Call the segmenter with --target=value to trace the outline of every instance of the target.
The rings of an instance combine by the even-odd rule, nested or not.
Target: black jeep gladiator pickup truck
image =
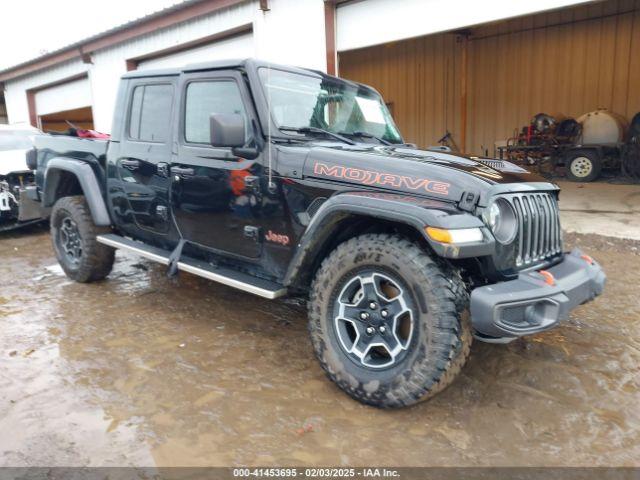
[[[287,295],[307,296],[311,342],[327,375],[357,401],[381,407],[406,406],[431,396],[451,383],[467,359],[473,338],[491,342],[504,342],[554,327],[573,308],[601,294],[606,278],[598,263],[578,250],[563,252],[556,186],[508,162],[419,149],[404,142],[379,94],[370,87],[309,70],[246,60],[200,64],[178,69],[126,73],[121,80],[110,141],[43,136],[37,140],[35,153],[29,156],[44,208],[52,207],[50,223],[54,251],[67,276],[81,283],[102,280],[112,270],[115,249],[125,249],[167,266],[170,274],[183,270],[272,300]]]

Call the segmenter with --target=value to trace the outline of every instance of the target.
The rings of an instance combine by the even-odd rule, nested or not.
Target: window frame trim
[[[186,141],[186,109],[187,91],[189,84],[197,82],[204,82],[229,81],[235,83],[238,89],[250,127],[253,120],[257,118],[253,101],[253,99],[248,91],[243,79],[241,72],[236,70],[210,70],[208,71],[183,73],[179,83],[179,91],[180,99],[177,138],[178,145],[191,148],[196,148],[231,152],[232,148],[228,147],[216,147],[208,143],[198,143]],[[250,136],[246,139],[248,144],[249,140],[255,139],[255,133],[250,130]]]
[[[165,145],[172,141],[173,136],[172,129],[174,124],[173,115],[177,93],[176,83],[164,78],[162,80],[158,79],[154,80],[144,79],[140,79],[140,81],[132,82],[128,91],[127,110],[125,125],[124,137],[127,142],[161,145]],[[145,140],[137,138],[131,137],[130,133],[131,127],[131,116],[133,104],[134,93],[137,88],[141,87],[145,88],[148,86],[155,86],[158,85],[165,85],[171,87],[172,91],[170,113],[170,119],[167,138],[162,141]],[[140,115],[142,119],[142,106],[144,102],[144,91],[141,104]]]
[[[196,142],[188,140],[186,136],[186,111],[188,94],[188,90],[191,85],[197,83],[209,83],[220,82],[233,83],[237,87],[238,93],[244,109],[245,116],[249,119],[249,115],[247,111],[241,88],[237,81],[233,78],[219,77],[221,78],[205,78],[189,80],[184,83],[184,108],[180,119],[183,127],[181,130],[181,139],[184,145],[217,148],[228,148],[226,147],[213,147],[209,142]],[[246,139],[247,141],[254,137],[252,136]]]

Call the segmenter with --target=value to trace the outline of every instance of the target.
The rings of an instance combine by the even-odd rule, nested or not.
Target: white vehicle
[[[42,213],[35,185],[34,171],[27,164],[27,152],[33,148],[33,143],[36,136],[41,134],[40,130],[28,125],[0,125],[0,231],[15,228],[42,220]]]

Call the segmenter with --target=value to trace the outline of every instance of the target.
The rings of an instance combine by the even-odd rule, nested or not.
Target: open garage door
[[[66,131],[69,127],[69,123],[81,128],[93,129],[92,98],[90,84],[87,76],[38,90],[35,94],[35,106],[39,128],[45,131]]]
[[[58,132],[66,131],[72,125],[79,128],[86,129],[93,129],[94,127],[91,107],[81,107],[83,108],[74,109],[43,115],[39,117],[40,124],[43,131],[47,132],[51,131]]]
[[[178,51],[155,54],[152,58],[143,58],[136,61],[137,69],[151,69],[177,67],[183,66],[188,64],[227,59],[232,58],[247,58],[255,55],[253,32],[249,31],[244,33],[230,36],[227,38],[222,38],[214,41]]]

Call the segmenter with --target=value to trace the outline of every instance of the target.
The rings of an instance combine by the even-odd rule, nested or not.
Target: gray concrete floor
[[[560,196],[560,204],[562,226],[565,231],[586,234],[596,234],[613,237],[640,240],[640,185],[623,185],[604,182],[585,183],[577,183],[562,181],[557,183],[562,189]]]

